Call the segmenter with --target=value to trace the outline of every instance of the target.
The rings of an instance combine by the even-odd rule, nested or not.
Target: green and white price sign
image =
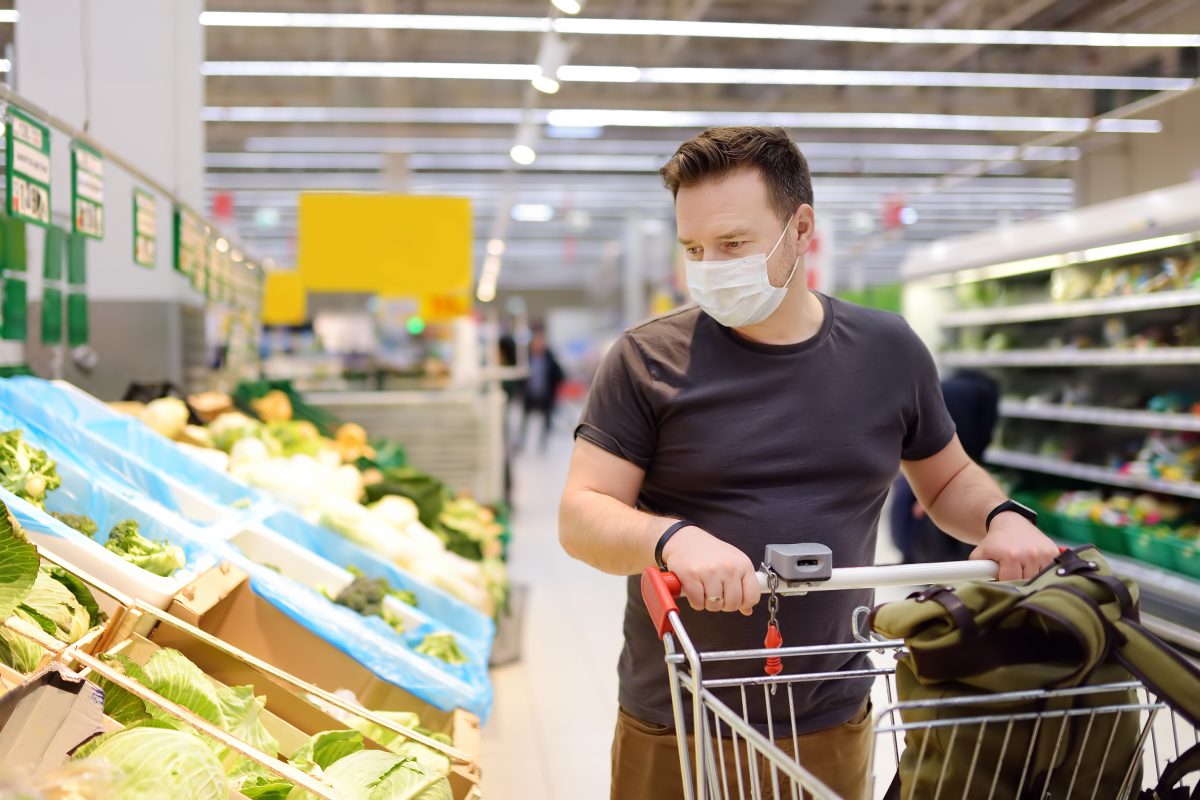
[[[49,128],[13,106],[9,106],[6,133],[7,154],[6,183],[10,215],[45,227],[50,225],[50,191],[51,169]]]
[[[76,140],[72,145],[72,202],[74,231],[83,235],[95,239],[102,239],[104,234],[103,182],[104,161],[99,152]]]
[[[208,233],[206,224],[194,214],[182,207],[175,207],[175,269],[185,275],[194,277],[203,275],[207,253],[207,243]]]
[[[157,201],[155,195],[135,188],[133,194],[134,248],[134,260],[136,264],[151,268],[155,267],[157,254]]]

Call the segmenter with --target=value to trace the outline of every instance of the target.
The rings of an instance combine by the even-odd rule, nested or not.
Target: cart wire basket
[[[902,702],[897,696],[895,660],[905,643],[864,634],[866,608],[858,608],[849,624],[854,640],[830,645],[698,652],[681,623],[675,598],[682,593],[677,576],[650,568],[642,576],[643,599],[664,644],[685,800],[879,800],[1115,800],[1139,796],[1137,789],[1157,787],[1169,765],[1200,742],[1197,729],[1137,680],[1064,689],[980,694],[976,696]],[[840,796],[797,759],[803,734],[797,729],[795,692],[803,683],[870,679],[874,742],[860,796]],[[774,609],[779,597],[819,591],[905,587],[995,579],[998,566],[989,561],[828,569],[816,579],[781,580],[770,547],[758,579]],[[780,662],[832,655],[869,654],[866,667],[835,672],[780,671]],[[705,664],[736,662],[743,677],[705,679]],[[923,774],[922,788],[901,786],[897,769],[902,759],[911,772]],[[1033,767],[1037,751],[1054,766],[1039,774]],[[1160,800],[1200,797],[1185,788]],[[766,733],[750,721],[766,719]],[[1022,775],[1013,775],[1013,764],[1023,765]],[[1137,731],[1130,746],[1130,725]]]

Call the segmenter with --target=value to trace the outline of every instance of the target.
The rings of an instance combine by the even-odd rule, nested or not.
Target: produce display
[[[206,459],[219,458],[221,467],[246,483],[266,491],[297,509],[306,517],[379,554],[422,581],[434,585],[489,616],[497,614],[507,603],[508,581],[502,557],[504,529],[491,510],[468,497],[455,497],[441,481],[409,467],[361,468],[361,464],[375,454],[362,427],[349,422],[338,427],[333,437],[324,436],[314,422],[294,419],[291,398],[277,388],[250,402],[257,418],[236,410],[219,413],[203,429],[187,425],[188,407],[182,400],[170,397],[154,400],[139,411],[139,418],[159,432],[189,447],[204,450]],[[214,397],[208,399],[212,407],[221,407]]]
[[[378,616],[400,633],[404,633],[405,621],[384,603],[385,599],[390,596],[410,605],[416,605],[415,598],[411,593],[396,592],[385,579],[373,579],[361,574],[356,575],[352,583],[334,598],[334,602],[352,609],[365,616]]]

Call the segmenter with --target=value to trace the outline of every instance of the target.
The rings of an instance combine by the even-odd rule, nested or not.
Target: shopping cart
[[[904,642],[871,637],[863,631],[867,608],[858,608],[849,622],[854,641],[823,646],[779,647],[699,653],[681,623],[676,599],[682,592],[677,576],[650,568],[641,577],[642,594],[665,649],[684,793],[686,800],[772,799],[861,800],[881,797],[916,800],[993,798],[997,800],[1078,798],[1100,800],[1127,798],[1136,786],[1156,787],[1166,765],[1200,741],[1199,731],[1137,681],[1046,691],[1027,691],[930,701],[897,701],[894,660]],[[804,682],[871,679],[875,737],[863,797],[841,797],[798,761],[800,733],[796,723],[794,689]],[[819,591],[892,588],[996,579],[997,563],[982,561],[833,569],[829,548],[811,545],[769,546],[759,576],[773,627],[780,597]],[[1054,746],[1052,763],[1058,762],[1068,721],[1081,718],[1086,730],[1081,752],[1105,765],[1117,757],[1125,760],[1120,787],[1081,779],[1080,763],[1060,763],[1055,794],[1049,791],[1054,774],[1034,775],[1030,767],[1034,748]],[[937,749],[943,775],[952,758],[968,766],[968,779],[951,793],[938,778],[933,794],[915,796],[915,788],[900,788],[896,770],[906,746],[917,748],[914,770]],[[1013,775],[999,772],[1013,763],[1013,758],[992,759],[993,767],[981,768],[980,748],[984,730],[1002,735],[1002,747],[1028,745],[1016,793],[1010,796]],[[868,654],[866,667],[835,672],[782,672],[780,660],[833,655]],[[744,677],[705,679],[704,667],[719,661],[745,665]],[[1114,747],[1113,735],[1118,723],[1137,725],[1136,747]],[[1063,770],[1070,774],[1067,791],[1062,794]],[[690,736],[685,711],[691,705]],[[780,704],[791,711],[779,719]],[[1086,737],[1095,730],[1097,734],[1090,747]],[[932,737],[940,744],[925,752]]]

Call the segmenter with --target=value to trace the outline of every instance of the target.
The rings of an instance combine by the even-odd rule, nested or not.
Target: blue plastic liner
[[[492,619],[439,589],[417,580],[386,560],[324,528],[312,524],[224,472],[215,469],[134,419],[123,417],[82,392],[31,378],[0,379],[0,421],[0,430],[17,427],[60,462],[77,465],[76,474],[92,473],[100,491],[92,494],[75,482],[61,500],[50,499],[51,509],[94,515],[105,536],[112,523],[110,508],[122,507],[113,498],[121,495],[148,515],[143,531],[155,538],[165,537],[185,548],[190,564],[194,555],[203,555],[210,564],[223,557],[250,573],[254,590],[310,630],[321,636],[379,676],[446,710],[461,706],[485,719],[491,708],[492,689],[485,665],[496,630]],[[251,518],[260,519],[265,526],[342,567],[353,565],[369,576],[386,578],[395,588],[414,592],[420,611],[431,619],[429,627],[407,633],[412,646],[433,630],[451,630],[471,663],[455,666],[411,651],[403,638],[380,620],[368,619],[249,559],[226,542],[227,529]],[[196,490],[215,500],[250,505],[249,509],[232,510],[201,532],[178,517],[180,486]],[[50,525],[57,535],[83,536],[39,511],[38,529]],[[121,518],[142,518],[130,512]],[[200,532],[194,538],[183,531]]]
[[[99,529],[92,540],[102,546],[111,528],[120,521],[135,519],[143,536],[155,540],[165,539],[183,549],[187,566],[196,574],[216,565],[217,559],[204,535],[179,517],[145,500],[127,488],[89,470],[68,452],[50,442],[0,408],[0,431],[22,429],[24,440],[31,446],[46,451],[55,462],[63,484],[45,496],[46,511],[0,488],[0,496],[21,525],[31,530],[84,543],[90,538],[50,516],[50,511],[83,514],[96,521]]]
[[[378,617],[361,615],[349,608],[333,603],[316,591],[248,558],[226,543],[220,556],[250,575],[252,589],[298,623],[348,655],[380,678],[396,685],[444,711],[462,708],[486,720],[492,706],[492,688],[486,665],[486,656],[460,637],[459,644],[470,663],[454,666],[412,650],[426,634],[446,629],[428,622],[400,635]]]
[[[381,556],[324,527],[309,522],[300,515],[290,510],[280,508],[262,518],[262,525],[343,568],[355,567],[369,577],[386,579],[394,588],[413,592],[416,596],[419,609],[471,644],[474,649],[486,654],[490,652],[495,633],[495,625],[492,619],[440,589],[418,581]]]
[[[227,509],[244,508],[265,497],[261,492],[210,466],[135,419],[121,415],[82,392],[34,378],[0,379],[0,406],[21,421],[22,427],[35,431],[67,452],[88,463],[92,471],[102,472],[150,496],[158,503],[200,524],[216,522]],[[206,497],[214,507],[210,510],[183,509],[180,496],[193,493]]]

